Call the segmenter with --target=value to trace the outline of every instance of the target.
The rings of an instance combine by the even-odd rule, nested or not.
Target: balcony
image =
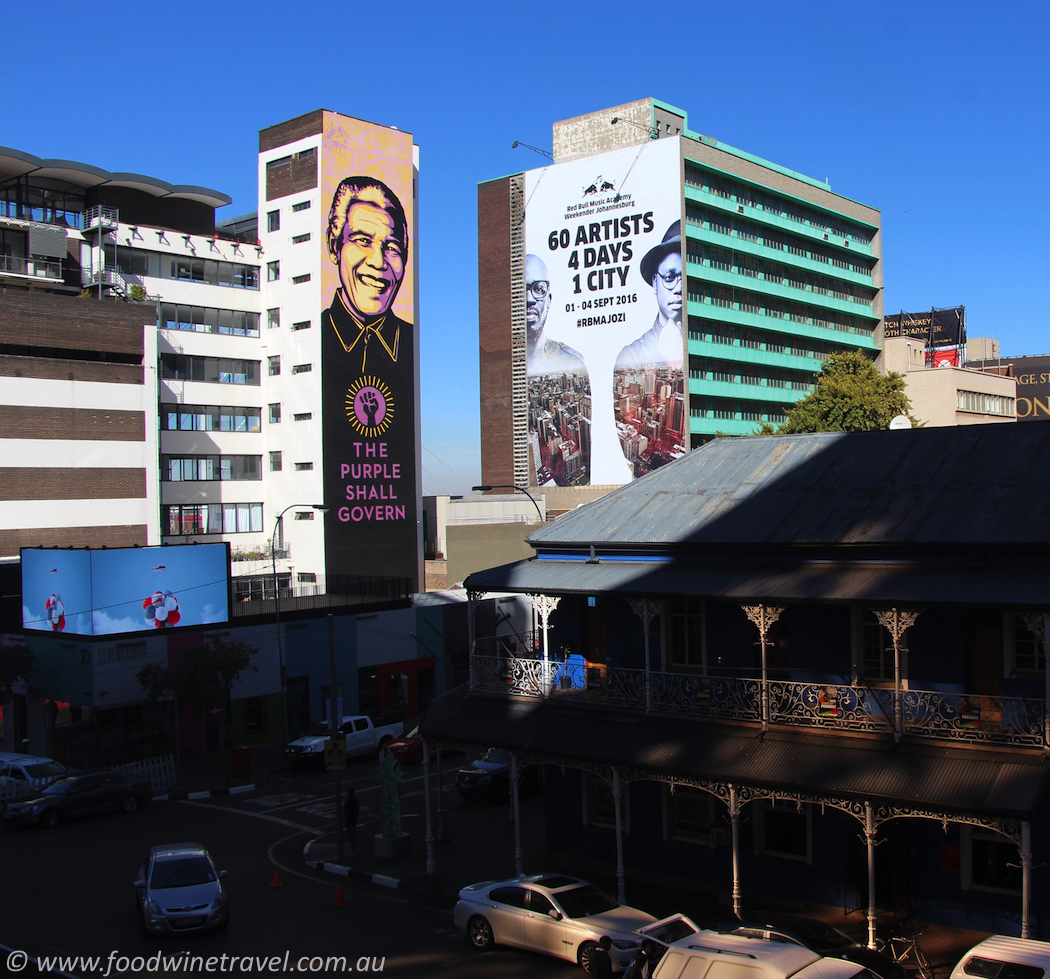
[[[43,279],[61,282],[63,278],[61,259],[43,259],[29,258],[0,254],[0,274],[17,276],[38,279]]]
[[[514,641],[520,637],[477,640],[471,666],[472,689],[479,693],[531,700],[549,699],[589,707],[615,708],[658,715],[686,716],[708,721],[762,723],[834,734],[894,735],[898,718],[903,736],[973,745],[1047,749],[1045,700],[904,689],[898,699],[893,688],[779,680],[762,681],[759,676],[664,673],[586,663],[573,659],[562,661],[514,653],[528,644]]]
[[[119,214],[118,209],[99,205],[85,210],[83,217],[83,228],[84,232],[95,231],[100,231],[104,233],[115,231],[119,224]]]

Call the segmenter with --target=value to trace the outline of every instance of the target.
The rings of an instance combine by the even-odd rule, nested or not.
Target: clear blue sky
[[[420,241],[424,491],[462,492],[480,478],[477,333],[476,184],[483,180],[534,167],[540,158],[511,144],[515,139],[550,148],[551,122],[651,95],[687,110],[692,129],[830,183],[834,191],[882,209],[886,311],[966,304],[969,334],[998,337],[1004,354],[1050,353],[1047,329],[1048,98],[1050,3],[776,2],[645,4],[621,2],[361,2],[63,2],[46,7],[25,3],[6,5],[0,143],[44,157],[60,157],[223,190],[235,199],[220,217],[255,210],[257,130],[320,106],[410,131],[421,148]]]

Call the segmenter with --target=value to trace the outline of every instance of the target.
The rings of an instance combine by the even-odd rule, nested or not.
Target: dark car
[[[510,794],[510,753],[502,749],[489,749],[482,757],[460,768],[456,776],[456,788],[465,800],[484,800],[500,802],[506,801]],[[519,771],[519,792],[524,795],[536,793],[542,789],[542,768],[537,765],[523,766]]]
[[[409,732],[387,743],[386,747],[401,764],[417,764],[422,761],[423,751],[423,742],[419,735],[418,725]],[[431,754],[432,762],[439,751],[442,757],[451,754],[460,753],[458,749],[442,747],[436,749],[432,747]]]
[[[109,810],[131,813],[153,797],[150,779],[119,772],[94,772],[60,777],[34,794],[7,803],[0,818],[8,825],[31,824],[50,828],[67,819]]]
[[[905,969],[889,956],[856,943],[853,938],[831,925],[817,919],[785,913],[775,912],[749,916],[744,925],[729,925],[727,929],[739,934],[744,934],[773,940],[788,941],[804,946],[825,957],[839,958],[861,965],[883,979],[905,979]]]

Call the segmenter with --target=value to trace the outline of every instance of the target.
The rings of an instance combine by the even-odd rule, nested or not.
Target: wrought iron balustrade
[[[634,709],[645,709],[645,670],[616,668],[603,665],[567,661],[554,663],[553,676],[554,684],[551,695],[557,699]]]
[[[770,722],[842,730],[869,732],[891,732],[893,728],[894,706],[894,689],[775,680],[769,682]]]
[[[652,712],[686,714],[714,719],[758,721],[761,717],[761,681],[757,678],[704,676],[692,674],[651,673]]]
[[[956,741],[978,741],[1015,746],[1043,746],[1045,702],[1013,697],[1003,697],[908,690],[902,693],[905,732],[914,735]]]

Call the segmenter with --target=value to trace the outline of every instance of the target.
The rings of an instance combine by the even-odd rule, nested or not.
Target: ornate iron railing
[[[538,654],[515,655],[504,648],[501,655],[474,655],[474,690],[523,698],[544,698],[636,710],[646,710],[646,671],[551,659],[545,666]],[[1044,748],[1044,701],[1012,697],[997,697],[906,689],[901,696],[904,733],[909,736],[950,741]],[[830,731],[890,734],[894,732],[895,690],[886,687],[773,680],[768,683],[769,723]],[[651,701],[650,713],[684,715],[717,720],[760,722],[762,718],[762,681],[756,677],[721,676],[652,672],[648,678]]]

